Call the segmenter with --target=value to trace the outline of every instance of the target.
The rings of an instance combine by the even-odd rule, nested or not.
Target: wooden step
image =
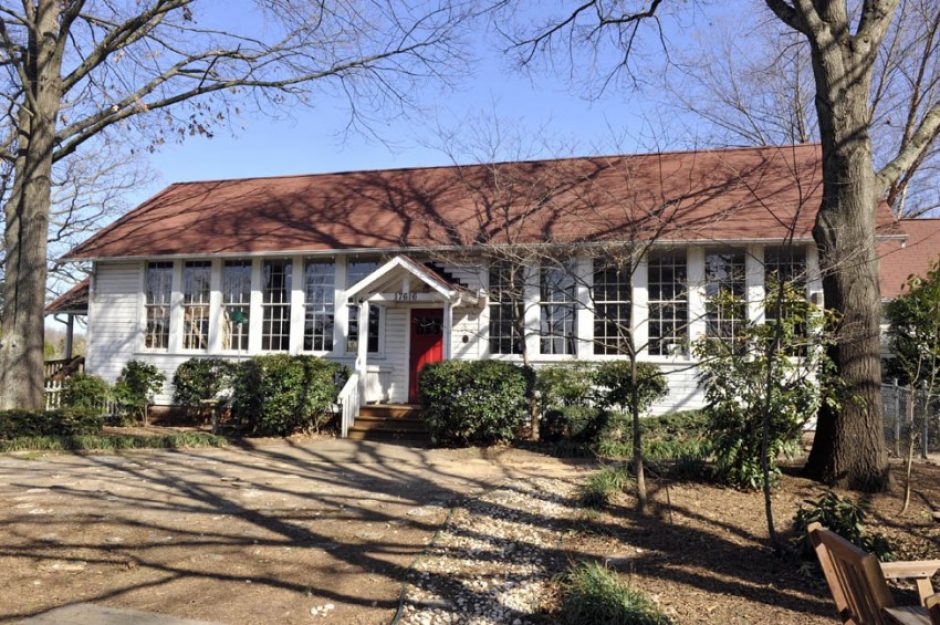
[[[387,419],[363,417],[358,417],[350,430],[375,431],[387,431],[427,432],[427,427],[425,422],[421,420]]]
[[[352,440],[362,440],[405,443],[423,446],[428,445],[430,441],[429,437],[426,433],[414,432],[399,432],[364,430],[359,430],[352,428],[348,433],[348,438]]]
[[[411,404],[367,404],[361,406],[359,412],[359,416],[364,417],[378,417],[394,419],[405,418],[411,418],[416,419],[421,417],[421,410],[420,406]]]

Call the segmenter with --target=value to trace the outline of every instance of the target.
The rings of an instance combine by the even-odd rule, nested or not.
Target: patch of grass
[[[595,562],[574,564],[561,578],[561,601],[559,621],[562,625],[672,625],[672,621],[645,595],[622,581],[617,574]]]
[[[581,487],[581,503],[589,508],[600,509],[607,507],[613,494],[622,490],[631,482],[631,476],[625,467],[606,466],[592,473]]]
[[[0,442],[0,452],[23,451],[34,451],[118,450],[127,449],[171,449],[191,447],[221,447],[227,445],[227,440],[223,437],[203,432],[182,432],[166,435],[94,435],[18,437]]]

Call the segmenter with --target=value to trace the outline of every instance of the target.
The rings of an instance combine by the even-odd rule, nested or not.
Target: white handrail
[[[360,409],[362,399],[361,392],[360,377],[358,372],[352,372],[349,378],[338,395],[338,402],[341,407],[341,437],[346,438],[350,429],[353,425]]]

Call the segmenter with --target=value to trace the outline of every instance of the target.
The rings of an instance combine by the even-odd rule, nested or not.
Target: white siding
[[[153,363],[171,380],[177,365],[196,354],[142,352],[143,262],[105,262],[96,264],[91,292],[87,367],[89,371],[113,381],[129,359],[138,359]],[[409,384],[410,310],[409,304],[389,304],[382,313],[380,354],[369,354],[367,373],[367,401],[407,402]],[[478,306],[461,306],[454,309],[451,339],[452,358],[470,360],[488,358],[488,311],[484,301]],[[695,367],[691,360],[647,356],[640,359],[659,364],[668,377],[670,395],[653,406],[654,413],[701,407],[702,396],[697,384]],[[690,282],[690,335],[693,340],[704,332],[702,283],[704,275],[703,248],[690,246],[688,256],[688,274]],[[354,355],[345,353],[346,308],[345,285],[345,258],[337,256],[335,351],[324,356],[351,366]],[[486,287],[487,273],[484,265],[438,263],[475,293]],[[586,307],[578,312],[579,341],[578,360],[598,362],[616,357],[594,355],[591,341],[593,319]],[[255,258],[251,307],[250,355],[260,350],[260,262]],[[640,331],[645,330],[646,278],[642,270],[634,283],[634,321]],[[755,260],[750,261],[748,276],[748,293],[751,300],[762,290],[763,274]],[[815,251],[810,246],[808,261],[810,276],[809,292],[816,295],[820,289]],[[535,340],[531,360],[536,366],[576,360],[570,356],[540,356]],[[220,342],[216,328],[210,328],[211,348],[207,355],[237,359],[245,356],[219,354]],[[302,308],[293,315],[294,352],[298,349],[302,322]],[[168,385],[156,399],[158,403],[172,403],[172,387]],[[583,258],[579,264],[583,279],[591,279],[590,262]],[[303,272],[295,272],[295,301],[299,303]],[[579,283],[579,301],[587,302],[587,281]],[[218,323],[219,295],[213,292],[213,319]],[[762,249],[751,247],[748,259],[760,259]],[[521,356],[497,356],[501,359],[521,362]],[[531,313],[530,326],[537,331],[537,318]],[[213,290],[220,288],[218,276],[213,275]],[[174,295],[179,292],[179,276],[177,271]],[[303,266],[299,255],[295,260],[295,269]],[[218,273],[221,263],[217,262],[212,265]],[[172,317],[177,324],[178,309]],[[537,298],[536,288],[529,297]]]

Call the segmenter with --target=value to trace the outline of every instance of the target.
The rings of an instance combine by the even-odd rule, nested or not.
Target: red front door
[[[419,375],[424,366],[428,364],[439,362],[443,359],[443,311],[439,309],[411,309],[411,325],[409,383],[409,402],[414,403],[418,402],[419,380]]]

